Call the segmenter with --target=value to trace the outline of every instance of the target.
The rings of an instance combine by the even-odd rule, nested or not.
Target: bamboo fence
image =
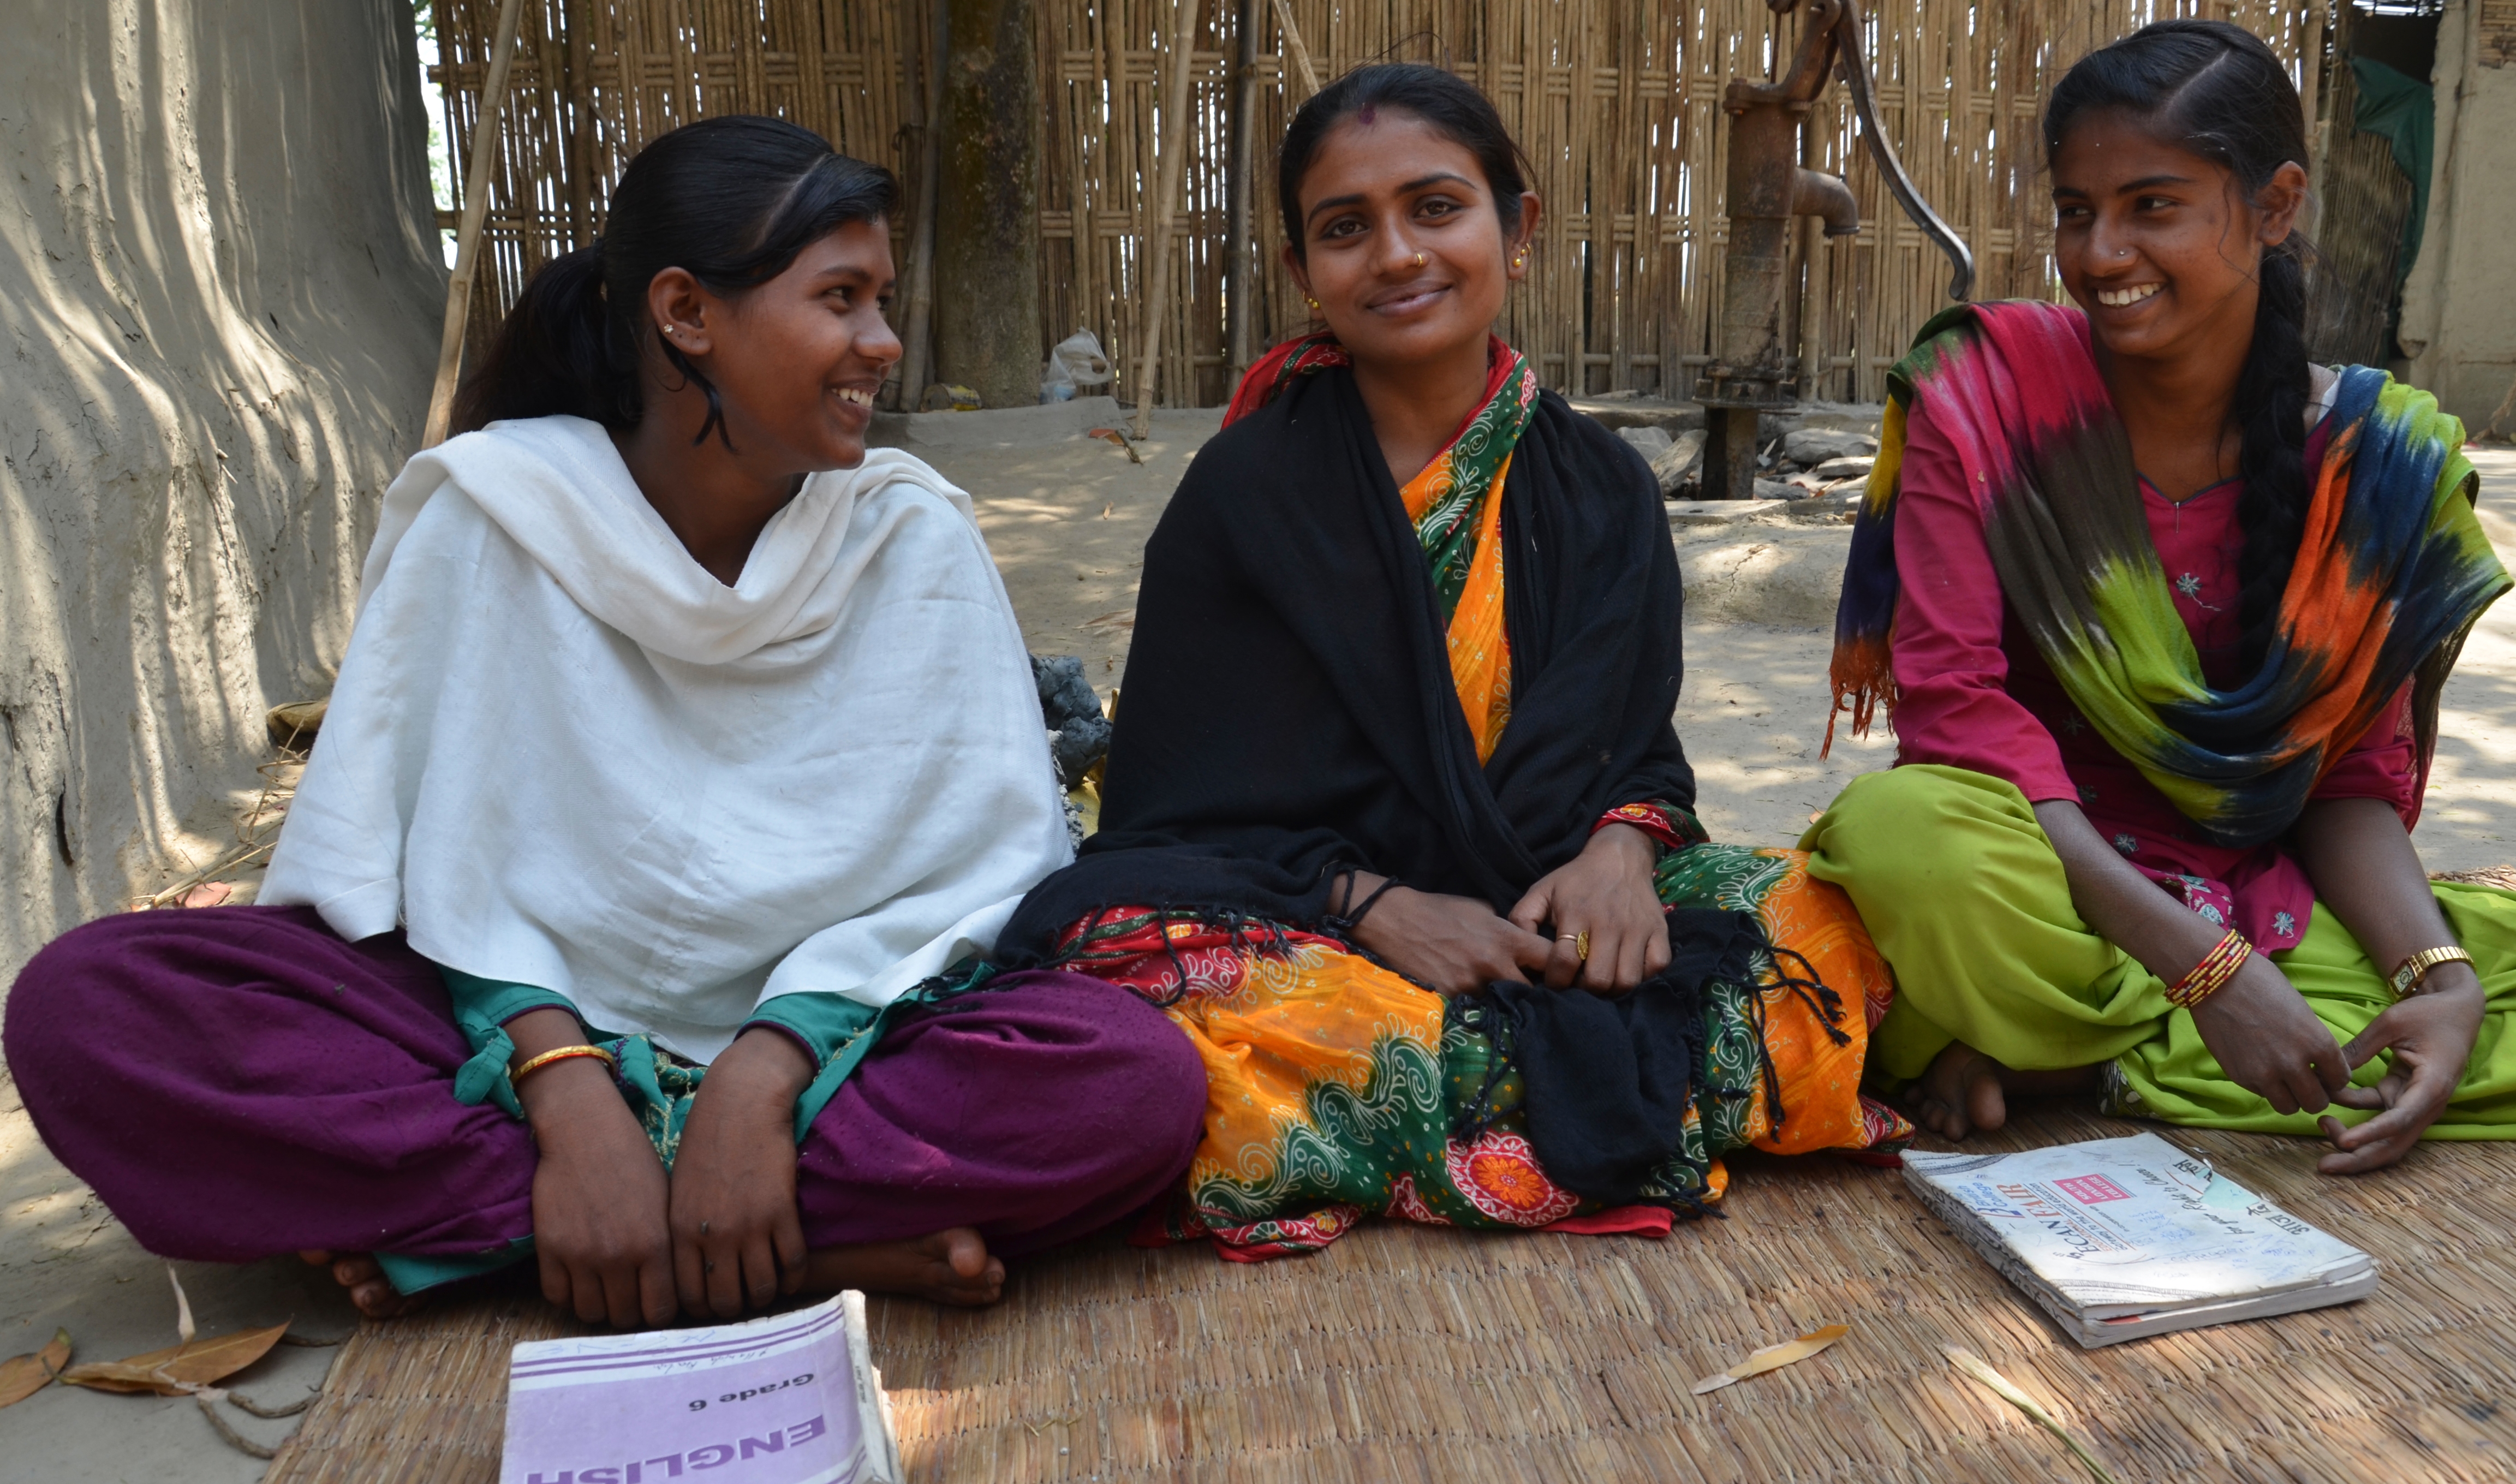
[[[1723,288],[1725,118],[1718,102],[1732,75],[1763,75],[1795,36],[1757,0],[1291,0],[1289,11],[1322,80],[1373,59],[1425,61],[1456,69],[1490,95],[1533,161],[1545,207],[1530,280],[1513,297],[1502,332],[1536,358],[1546,384],[1569,392],[1690,396]],[[1149,235],[1174,253],[1161,316],[1160,400],[1212,404],[1226,398],[1233,78],[1242,18],[1254,18],[1252,342],[1260,347],[1303,327],[1302,305],[1281,269],[1272,146],[1303,93],[1271,0],[1195,0],[1186,183],[1165,234],[1150,217],[1163,126],[1157,74],[1172,0],[1037,0],[1042,95],[1041,346],[1089,327],[1119,364],[1121,399],[1144,332]],[[734,110],[778,113],[826,134],[841,150],[894,165],[912,194],[925,0],[527,0],[488,213],[476,336],[487,330],[538,264],[598,232],[609,183],[643,142],[683,121]],[[2048,86],[2077,57],[2150,20],[2175,14],[2215,14],[2261,33],[2314,90],[2324,71],[2326,0],[1915,0],[1866,19],[1881,119],[1923,194],[1975,251],[1979,297],[2050,295],[2050,216],[2035,122]],[[1787,308],[1809,397],[1873,401],[1915,327],[1945,302],[1946,263],[1896,208],[1861,143],[1840,85],[1813,114],[1803,163],[1846,176],[1863,206],[1860,234],[1826,242],[1810,222],[1797,246],[1800,302]],[[496,0],[437,1],[451,150],[468,150]]]

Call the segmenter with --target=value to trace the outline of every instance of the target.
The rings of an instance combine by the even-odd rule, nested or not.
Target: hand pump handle
[[[1870,87],[1869,69],[1862,49],[1862,25],[1857,0],[1842,0],[1833,25],[1838,47],[1838,69],[1853,98],[1864,141],[1885,177],[1887,187],[1907,215],[1951,260],[1952,274],[1948,292],[1951,300],[1964,302],[1971,292],[1974,269],[1971,253],[1964,241],[1924,202],[1879,122]]]

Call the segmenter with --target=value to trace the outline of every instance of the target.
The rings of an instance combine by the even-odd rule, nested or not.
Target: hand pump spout
[[[1858,203],[1847,184],[1840,178],[1802,167],[1797,170],[1792,202],[1792,215],[1818,216],[1824,224],[1824,235],[1832,237],[1858,234],[1860,224]]]

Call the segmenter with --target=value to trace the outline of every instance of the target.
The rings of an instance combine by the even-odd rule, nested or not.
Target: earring
[[[1513,269],[1518,270],[1525,267],[1527,255],[1525,248],[1516,253],[1512,262]]]
[[[1306,302],[1310,310],[1315,313],[1321,310],[1321,306],[1320,301],[1314,297],[1306,297]]]

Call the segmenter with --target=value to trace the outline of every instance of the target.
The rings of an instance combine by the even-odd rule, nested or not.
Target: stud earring
[[[1527,254],[1525,248],[1514,255],[1512,266],[1516,271],[1525,267]]]
[[[1306,296],[1306,302],[1310,310],[1316,313],[1321,309],[1321,301],[1313,297]]]

